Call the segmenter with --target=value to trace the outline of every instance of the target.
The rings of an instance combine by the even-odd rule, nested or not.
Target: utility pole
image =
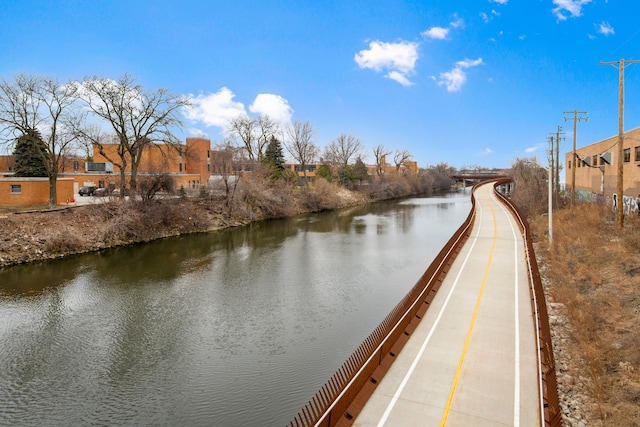
[[[624,222],[623,199],[623,193],[624,189],[623,182],[623,176],[624,150],[623,146],[624,138],[624,69],[626,65],[640,62],[640,60],[628,60],[620,59],[619,61],[609,62],[600,62],[600,65],[611,65],[619,69],[619,91],[618,114],[618,146],[617,195],[617,214],[619,226],[623,228]]]
[[[573,165],[572,172],[572,184],[571,195],[570,208],[573,209],[575,197],[575,184],[576,168],[577,164],[576,159],[576,150],[577,128],[577,123],[582,120],[587,121],[588,119],[587,112],[580,112],[576,110],[572,112],[563,112],[565,121],[572,119],[573,121],[573,147],[572,154],[573,152],[572,161]],[[573,114],[573,118],[568,118],[567,118],[566,114]]]
[[[565,134],[562,131],[562,126],[558,125],[556,133],[550,133],[550,137],[551,145],[550,149],[552,153],[555,152],[555,162],[553,163],[554,167],[554,178],[555,182],[554,191],[554,198],[557,202],[560,190],[559,183],[560,182],[559,177],[560,162],[559,159],[559,150],[560,142],[565,139],[560,136]],[[554,142],[554,134],[555,136],[555,145]],[[553,159],[553,153],[552,156]]]
[[[551,199],[555,199],[555,193],[554,195],[555,187],[554,182],[557,182],[557,178],[555,176],[555,167],[556,163],[555,156],[555,151],[554,134],[550,134],[548,138],[549,148],[547,152],[548,156],[548,167],[549,175],[548,177],[550,181],[549,186],[549,192],[548,197]],[[550,201],[549,205],[551,208],[552,204]]]

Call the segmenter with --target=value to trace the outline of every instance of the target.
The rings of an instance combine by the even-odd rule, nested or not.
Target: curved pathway
[[[541,414],[534,320],[532,312],[523,240],[516,223],[509,211],[493,195],[493,184],[476,187],[476,217],[471,235],[453,264],[426,314],[354,422],[355,426],[541,426]]]

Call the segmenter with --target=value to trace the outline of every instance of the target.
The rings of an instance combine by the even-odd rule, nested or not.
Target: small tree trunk
[[[57,204],[57,174],[53,173],[49,175],[49,208],[54,208]]]

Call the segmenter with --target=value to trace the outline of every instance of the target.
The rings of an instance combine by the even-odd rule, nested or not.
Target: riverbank
[[[334,192],[329,203],[319,204],[314,210],[303,203],[286,202],[287,209],[270,212],[238,204],[234,210],[226,209],[223,201],[205,197],[163,199],[144,201],[126,201],[115,199],[103,203],[78,206],[59,206],[51,210],[44,207],[33,207],[29,210],[5,209],[0,212],[0,268],[21,264],[43,261],[72,255],[139,243],[186,234],[204,232],[245,225],[253,221],[294,215],[315,210],[337,209],[367,202],[367,198],[362,194],[344,189]]]

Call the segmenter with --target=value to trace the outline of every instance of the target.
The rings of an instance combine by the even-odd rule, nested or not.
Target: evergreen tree
[[[285,162],[283,147],[280,141],[272,135],[265,151],[263,162],[269,166],[271,179],[277,179],[285,176],[284,160]]]
[[[321,177],[325,179],[329,182],[333,181],[332,173],[331,169],[329,165],[323,163],[318,167],[316,171],[316,175],[317,177]]]
[[[358,180],[361,185],[363,181],[364,181],[368,180],[369,176],[367,167],[362,160],[362,159],[359,155],[358,158],[357,158],[353,169],[354,177]]]
[[[277,169],[283,170],[285,161],[283,147],[281,143],[278,139],[273,136],[272,135],[266,149],[265,156],[266,161],[274,165]]]
[[[46,146],[40,134],[37,130],[30,130],[18,138],[13,152],[15,161],[14,172],[14,176],[19,177],[47,177],[48,174],[44,159],[46,155]]]

